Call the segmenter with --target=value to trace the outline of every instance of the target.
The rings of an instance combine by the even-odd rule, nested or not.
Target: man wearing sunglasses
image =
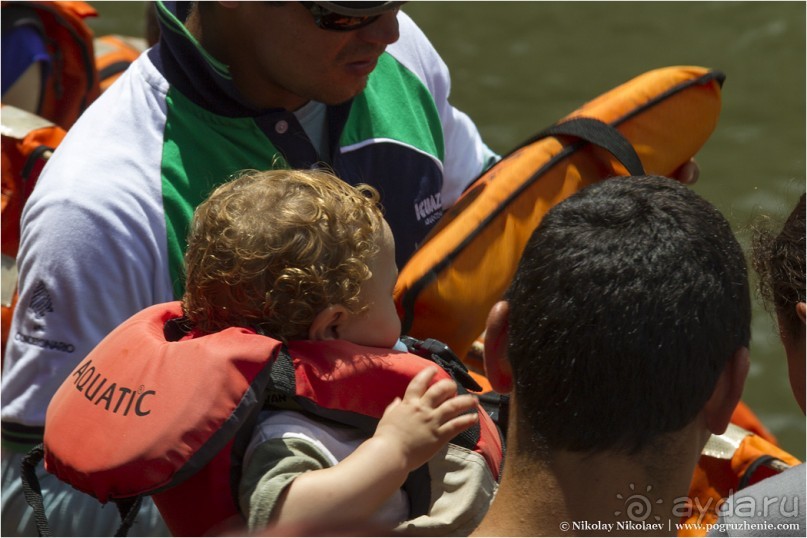
[[[19,460],[29,447],[41,440],[48,401],[82,358],[113,328],[141,308],[182,297],[185,240],[193,209],[217,186],[242,169],[329,167],[348,183],[369,183],[381,193],[386,216],[395,236],[397,265],[401,266],[467,184],[495,160],[468,117],[448,104],[450,81],[445,64],[416,25],[399,9],[401,2],[157,2],[157,12],[162,34],[160,43],[143,54],[112,87],[85,112],[52,157],[26,207],[19,259],[19,299],[5,356],[2,385],[3,483],[3,535],[35,534],[34,524],[19,487]],[[42,481],[46,509],[55,535],[113,535],[119,521],[116,512],[50,478]],[[131,533],[136,535],[160,534],[166,529],[153,523],[154,507],[149,502]]]

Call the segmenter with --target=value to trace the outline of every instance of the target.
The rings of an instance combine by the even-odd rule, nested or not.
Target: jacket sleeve
[[[400,39],[386,49],[422,80],[432,94],[442,123],[445,148],[443,185],[441,195],[442,202],[444,209],[450,207],[468,185],[500,158],[484,143],[476,126],[468,115],[451,105],[449,101],[451,85],[449,70],[445,63],[424,34],[405,13],[399,12]]]
[[[302,473],[332,467],[331,461],[315,445],[300,437],[270,439],[257,446],[244,469],[239,487],[240,507],[247,518],[249,529],[253,531],[261,530],[268,525],[277,502],[284,490]]]
[[[2,384],[2,420],[33,426],[43,425],[47,406],[57,388],[86,354],[112,329],[143,307],[173,299],[165,256],[165,224],[162,208],[160,175],[161,141],[161,124],[159,107],[152,107],[154,119],[136,111],[136,96],[117,91],[96,101],[65,138],[45,168],[23,212],[19,266],[19,297],[5,354]],[[113,109],[129,111],[126,102],[131,103],[133,112],[118,115]]]

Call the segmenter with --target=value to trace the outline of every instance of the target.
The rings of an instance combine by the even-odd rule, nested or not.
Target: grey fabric
[[[430,491],[429,514],[401,522],[395,529],[397,533],[410,536],[466,536],[476,528],[486,513],[497,489],[497,484],[484,459],[480,454],[449,443],[429,461]],[[249,458],[241,480],[239,494],[242,511],[248,515],[249,529],[254,532],[265,528],[276,504],[284,489],[298,476],[304,472],[330,467],[329,458],[310,442],[299,438],[271,439],[260,443]],[[400,505],[394,504],[372,524],[386,525],[396,513],[390,509]]]
[[[801,464],[735,493],[719,509],[720,518],[707,536],[803,536],[807,535],[807,527],[805,523],[805,465]]]
[[[41,485],[46,514],[53,536],[113,536],[122,522],[118,510],[113,503],[101,504],[97,499],[79,492],[49,473],[40,465],[36,471]],[[28,505],[24,497],[20,477],[21,461],[25,454],[9,451],[4,449],[2,453],[2,536],[38,536],[32,509]],[[150,497],[145,497],[134,526],[129,531],[129,536],[171,536],[156,507]]]
[[[248,523],[250,531],[261,530],[267,526],[279,498],[284,490],[298,476],[304,472],[327,468],[331,466],[326,456],[320,453],[318,449],[303,439],[274,439],[264,442],[258,446],[245,469],[241,479],[239,490],[240,503],[243,513],[248,515]]]
[[[498,486],[482,455],[459,446],[448,444],[430,460],[428,464],[431,483],[431,501],[428,514],[402,523],[395,530],[405,536],[467,536],[479,525],[486,514],[497,490]]]

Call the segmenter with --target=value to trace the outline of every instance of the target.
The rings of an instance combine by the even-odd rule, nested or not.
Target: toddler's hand
[[[409,384],[403,398],[396,398],[386,409],[377,427],[374,438],[389,441],[389,445],[400,450],[409,470],[413,470],[424,464],[452,438],[478,421],[477,413],[461,414],[474,408],[476,399],[470,395],[457,396],[455,382],[445,379],[429,386],[431,380],[437,372],[436,367],[428,367],[416,375]]]

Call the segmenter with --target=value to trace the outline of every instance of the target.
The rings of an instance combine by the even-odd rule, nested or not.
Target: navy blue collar
[[[261,110],[249,104],[235,85],[227,66],[210,55],[187,30],[183,24],[190,9],[191,2],[158,1],[156,10],[161,30],[160,44],[150,51],[150,58],[165,76],[170,84],[195,103],[215,114],[230,117],[251,117],[279,111],[283,109]]]
[[[232,118],[251,117],[282,154],[293,168],[308,168],[318,161],[317,154],[294,115],[282,108],[259,109],[249,104],[235,85],[226,65],[213,58],[186,29],[183,23],[187,17],[191,2],[165,2],[157,1],[157,12],[161,30],[160,43],[149,51],[150,58],[172,86],[197,105],[217,115]],[[352,99],[344,103],[328,107],[328,135],[331,145],[329,155],[325,159],[329,164],[333,164],[332,158],[338,153],[337,148],[341,133],[350,112]],[[283,134],[276,132],[275,122],[284,120],[289,127]]]

